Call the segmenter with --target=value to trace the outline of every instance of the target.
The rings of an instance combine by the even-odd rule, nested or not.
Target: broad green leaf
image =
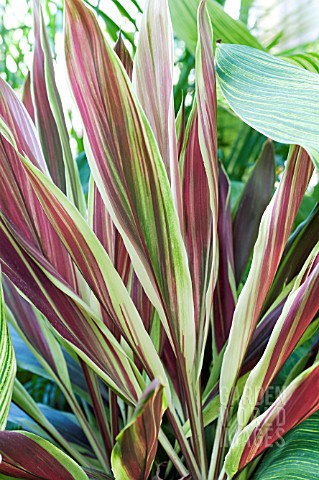
[[[305,148],[312,157],[315,164],[319,169],[319,135],[318,126],[319,78],[318,74],[308,71],[272,56],[264,52],[245,46],[220,44],[216,51],[216,68],[220,87],[226,99],[235,112],[248,124],[265,135],[281,143],[288,144],[298,144]]]
[[[36,435],[22,431],[6,431],[0,433],[0,452],[2,459],[0,466],[0,474],[4,474],[16,478],[34,480],[41,478],[44,480],[88,480],[88,477],[79,465],[67,455],[47,440],[45,440]]]
[[[222,6],[213,0],[207,0],[207,9],[211,19],[214,31],[214,40],[222,39],[223,43],[233,43],[247,45],[252,47],[261,49],[263,48],[255,37],[249,31],[245,25],[241,22],[232,18],[224,11]],[[169,4],[174,30],[177,36],[185,42],[188,49],[193,53],[195,52],[197,40],[197,25],[196,21],[197,15],[197,11],[200,0],[169,0]]]
[[[319,412],[317,412],[288,433],[266,452],[260,463],[251,478],[254,480],[280,480],[278,479],[293,480],[319,480],[319,444],[318,440],[319,420]]]
[[[1,266],[0,268],[0,430],[4,430],[6,425],[11,399],[13,386],[16,370],[16,362],[7,323],[5,305],[3,296]]]
[[[112,467],[116,480],[147,480],[157,451],[158,437],[163,414],[165,410],[165,400],[163,397],[163,386],[157,381],[153,381],[144,392],[137,405],[131,420],[119,434],[114,448],[112,454]]]

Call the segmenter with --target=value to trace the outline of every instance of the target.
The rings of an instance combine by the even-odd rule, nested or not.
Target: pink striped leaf
[[[51,177],[57,186],[64,192],[66,192],[66,184],[65,171],[62,147],[57,126],[50,106],[46,85],[45,72],[45,58],[41,42],[41,31],[43,19],[39,1],[34,0],[33,5],[34,27],[33,65],[31,76],[32,76],[31,86],[32,90],[32,95],[35,112],[35,117],[37,129],[41,141],[42,149]]]
[[[133,62],[129,52],[126,47],[123,39],[123,35],[120,33],[117,41],[114,48],[115,53],[117,54],[123,65],[127,73],[128,77],[132,80],[133,66]]]
[[[88,207],[88,219],[90,226],[105,249],[108,255],[114,264],[116,263],[115,258],[115,245],[116,227],[115,227],[111,217],[105,207],[104,203],[100,194],[92,177],[91,177],[89,186]]]
[[[184,221],[183,219],[185,242],[188,256],[193,287],[195,318],[197,329],[202,325],[206,314],[205,309],[205,300],[211,268],[212,258],[212,215],[210,207],[210,197],[206,173],[200,148],[198,133],[198,114],[196,106],[192,110],[186,129],[184,145],[181,158],[182,194],[183,203]]]
[[[156,453],[158,442],[158,437],[164,411],[166,407],[163,392],[163,386],[155,380],[146,388],[137,405],[134,413],[130,421],[120,433],[112,453],[112,470],[117,480],[147,480],[149,476]]]
[[[23,299],[14,286],[8,279],[4,279],[4,291],[6,304],[17,323],[18,327],[23,333],[34,348],[56,373],[61,362],[61,356],[55,351],[54,355],[49,343],[48,339],[52,334],[49,330],[48,334],[41,326],[34,308],[30,303]]]
[[[30,181],[47,216],[53,227],[80,271],[97,298],[103,306],[112,320],[118,327],[129,343],[132,349],[136,353],[151,376],[159,378],[167,385],[165,372],[151,340],[145,329],[142,321],[126,288],[103,247],[85,220],[74,206],[69,201],[65,195],[39,170],[28,161],[21,157]],[[43,259],[34,252],[36,260],[43,266]],[[51,266],[45,266],[47,272]]]
[[[261,220],[258,237],[254,249],[252,263],[247,280],[238,299],[235,310],[228,343],[225,352],[222,365],[220,378],[221,406],[217,429],[217,437],[221,439],[215,443],[211,464],[210,476],[213,475],[220,444],[224,432],[223,428],[233,391],[250,341],[257,324],[266,297],[275,275],[286,243],[302,199],[313,171],[313,167],[309,155],[300,147],[292,147],[284,174],[276,191]]]
[[[130,288],[131,296],[147,330],[149,330],[154,313],[154,309],[133,269],[131,284]],[[125,284],[127,284],[131,263],[128,254],[121,236],[114,225],[115,235],[115,245],[119,245],[116,249],[118,259],[117,264],[121,259],[121,263],[125,265],[125,275],[120,274]],[[132,80],[133,68],[133,62],[129,53],[124,43],[122,34],[120,34],[114,49],[121,61],[130,79]],[[137,57],[135,55],[135,62]]]
[[[290,237],[283,254],[283,257],[270,291],[267,297],[266,304],[267,305],[271,304],[276,298],[282,290],[282,286],[292,281],[293,278],[299,273],[312,250],[315,246],[318,240],[319,216],[319,204],[318,202],[305,221],[301,224],[298,227]]]
[[[225,392],[224,404],[235,382],[250,340],[255,329],[265,299],[273,280],[296,215],[313,170],[310,157],[301,147],[294,147],[291,151],[286,169],[278,187],[262,218],[257,239],[254,250],[251,268],[246,282],[239,297],[234,314],[228,345],[224,357],[221,374],[221,385]]]
[[[2,458],[0,465],[0,474],[13,478],[35,480],[40,478],[44,480],[88,480],[87,475],[78,464],[54,445],[38,436],[24,431],[5,431],[0,433],[0,454]]]
[[[46,108],[40,120],[46,123],[50,117],[50,125],[58,135],[57,141],[62,150],[65,174],[66,188],[67,195],[74,203],[84,216],[86,212],[86,206],[76,162],[72,155],[70,147],[69,138],[64,116],[61,99],[56,85],[54,68],[51,51],[41,8],[40,0],[33,0],[34,24],[36,37],[35,44],[33,78],[33,96],[36,98],[38,94],[38,88],[41,87],[42,96],[40,100],[48,99],[45,102]],[[45,109],[41,103],[37,108]],[[42,140],[41,129],[41,125],[37,126],[40,127],[40,136]],[[37,85],[37,75],[38,81],[41,85]],[[54,144],[52,148],[57,148]],[[51,141],[49,137],[47,141]],[[53,163],[52,159],[49,163]]]
[[[154,312],[154,308],[146,294],[137,276],[133,269],[132,274],[132,279],[130,283],[130,290],[133,301],[142,319],[147,331],[149,331]],[[131,262],[126,249],[122,237],[114,225],[115,237],[115,245],[119,245],[115,248],[118,258],[116,264],[119,264],[119,260],[123,259],[120,261],[126,265],[126,275],[120,274],[125,284],[127,284],[130,271]],[[114,50],[121,61],[130,80],[132,80],[133,72],[133,61],[124,43],[122,34],[120,33],[119,37],[115,45]],[[110,221],[112,221],[109,213]],[[100,202],[103,202],[102,198]]]
[[[266,390],[293,350],[319,309],[319,244],[317,244],[297,279],[293,288],[284,305],[283,310],[275,325],[262,358],[251,372],[247,380],[241,401],[238,410],[238,422],[240,429],[244,428],[254,410],[256,404],[260,402],[263,397]]]
[[[91,217],[91,225],[94,232],[108,254],[112,262],[123,281],[126,286],[128,284],[131,267],[130,259],[121,236],[116,228],[108,211],[106,210],[105,205],[99,192],[95,184],[89,192],[90,198],[89,203],[92,204],[89,209],[92,210],[92,214],[89,210],[89,217]]]
[[[108,288],[105,284],[105,278],[109,279],[109,271],[106,275],[104,270],[105,277],[101,281],[101,276],[99,265],[100,261],[92,253],[89,247],[85,255],[75,240],[74,233],[77,229],[72,221],[70,220],[67,228],[64,232],[65,234],[67,230],[68,237],[71,244],[79,254],[78,260],[80,257],[82,262],[82,267],[87,274],[88,275],[86,279],[94,291],[93,283],[98,290],[95,289],[96,296],[104,301],[104,306],[114,320],[122,320],[121,326],[128,338],[133,347],[138,349],[138,355],[142,354],[144,355],[143,360],[147,360],[146,364],[153,362],[153,366],[157,363],[156,372],[160,378],[166,379],[163,368],[158,358],[154,347],[142,324],[139,316],[124,286],[118,278],[112,282],[113,291],[113,295],[118,298],[113,305],[109,298],[108,292]],[[59,228],[56,233],[47,219],[51,220],[49,215],[47,218],[42,209],[38,199],[35,195],[32,189],[29,188],[29,196],[32,192],[32,200],[43,216],[46,232],[52,232],[57,240],[58,240],[57,253],[59,253],[58,246],[67,256],[67,253],[60,241],[65,239],[61,233],[63,225],[61,221],[62,216],[60,209],[57,207],[54,226],[59,225]],[[24,168],[21,162],[21,158],[23,158],[20,153],[18,155],[18,148],[13,137],[12,132],[5,130],[4,126],[2,123],[2,133],[6,135],[8,145],[8,148],[12,149],[11,156],[16,155],[15,159],[19,168],[25,176]],[[48,264],[46,257],[42,255],[44,251],[34,247],[32,241],[28,246],[28,253],[32,252],[33,258],[43,266]],[[85,226],[85,230],[89,232],[88,238],[93,236],[95,242],[98,247],[98,251],[102,250],[106,260],[104,261],[105,265],[112,267],[109,258],[84,220],[78,212],[77,216]],[[87,261],[88,258],[95,258],[95,265],[98,266],[98,270],[93,274],[91,266]],[[46,271],[51,270],[53,271],[53,279],[57,279],[59,277],[58,272],[54,270],[55,266],[53,262],[48,267],[46,266]],[[147,349],[141,347],[140,343],[143,338],[152,353],[147,354]],[[53,212],[52,207],[55,202],[51,205],[49,200],[43,202],[43,204]],[[134,326],[132,332],[127,324],[127,318],[135,319],[130,321]],[[48,185],[54,184],[43,174],[43,179],[45,179]],[[14,226],[14,236],[22,232]],[[20,234],[20,242],[28,243]],[[1,252],[2,257],[7,253],[4,248]],[[65,200],[67,200],[58,188],[57,189]],[[116,274],[115,270],[111,268],[112,271],[116,279]],[[24,177],[27,185],[29,185],[27,177]],[[65,269],[67,265],[66,261],[62,268]],[[80,233],[80,238],[84,238],[83,233]],[[91,353],[92,353],[94,341],[92,342]],[[10,140],[13,145],[8,144],[8,140]],[[134,340],[132,340],[132,333],[134,333]],[[70,258],[68,255],[67,258],[70,264]],[[76,340],[72,334],[71,339]],[[139,329],[140,327],[140,333],[136,333]],[[63,283],[63,288],[67,288],[66,287]],[[19,103],[16,107],[20,107]],[[12,224],[10,220],[8,224]],[[88,330],[87,326],[84,330]],[[94,335],[93,331],[90,335]],[[71,202],[66,202],[70,205]],[[75,210],[75,209],[72,205],[72,209]],[[8,213],[11,211],[8,208]],[[72,225],[75,228],[72,230]],[[70,267],[73,267],[72,262]],[[99,365],[100,361],[96,363]],[[40,172],[37,168],[36,171]],[[104,283],[104,289],[102,286]],[[82,324],[84,320],[82,319]],[[85,348],[87,349],[87,344]],[[49,260],[51,262],[50,257]]]
[[[206,318],[202,328],[199,334],[201,348],[203,352],[202,345],[205,345],[210,318],[214,290],[218,272],[218,233],[217,229],[218,215],[218,167],[217,144],[217,123],[216,110],[217,106],[216,93],[216,82],[213,51],[213,34],[210,20],[206,8],[206,0],[201,0],[198,10],[198,40],[195,59],[196,65],[196,100],[198,111],[198,134],[200,149],[205,167],[207,178],[210,197],[210,204],[212,219],[211,235],[212,241],[212,261],[211,259],[212,267],[208,279],[209,284],[208,286],[206,300]],[[202,361],[201,357],[199,367]]]
[[[87,307],[79,297],[69,289],[66,283],[46,260],[37,253],[17,231],[12,231],[3,217],[1,217],[0,226],[0,244],[1,262],[4,274],[8,276],[11,281],[48,320],[56,330],[79,356],[115,391],[130,403],[134,404],[140,390],[131,367],[130,362],[119,343]],[[32,260],[25,250],[36,259]],[[60,287],[56,287],[55,282]]]
[[[75,392],[85,399],[89,404],[94,405],[95,396],[90,397],[87,390],[83,385],[83,375],[80,368],[70,370],[70,377],[68,366],[60,345],[56,337],[41,314],[17,293],[11,283],[11,294],[6,294],[6,301],[9,301],[10,308],[9,315],[10,323],[18,333],[45,370],[63,392],[68,403],[80,424],[98,460],[107,467],[109,463],[106,457],[105,447],[96,439],[92,428],[76,399]],[[87,464],[86,460],[74,449],[43,415],[35,403],[22,386],[16,380],[13,395],[13,401],[37,423],[50,433],[51,437],[57,441],[71,456],[81,464]],[[115,361],[118,369],[117,375],[121,378],[121,367],[120,362],[116,361],[116,356],[112,356],[111,351],[107,351],[110,362]],[[82,359],[81,366],[84,372],[90,371],[91,377],[96,378],[96,370],[86,368],[86,364]],[[64,342],[63,347],[70,351],[70,346]],[[108,447],[108,438],[104,444]],[[121,386],[121,380],[116,383]],[[75,354],[74,348],[71,355]],[[111,451],[110,445],[107,452]]]
[[[288,293],[279,301],[267,312],[265,316],[262,320],[258,325],[253,335],[245,356],[242,367],[240,372],[240,376],[241,376],[253,369],[260,359],[265,350],[266,346],[268,342],[272,331],[281,313],[288,294]]]
[[[276,400],[263,414],[259,416],[245,427],[234,440],[225,460],[225,468],[228,478],[232,478],[239,471],[287,432],[303,421],[316,411],[319,407],[319,364],[317,361],[314,365],[303,372],[284,390]]]
[[[228,338],[231,326],[236,300],[236,289],[234,271],[233,237],[231,216],[230,195],[230,184],[226,172],[220,165],[219,174],[218,226],[219,256],[219,260],[218,275],[213,300],[213,308],[214,342],[217,352],[220,353]]]
[[[86,149],[94,179],[110,214],[123,239],[132,261],[135,270],[146,292],[158,310],[166,331],[174,348],[185,360],[188,372],[192,370],[195,352],[195,331],[191,282],[185,249],[167,175],[154,138],[144,114],[134,94],[129,80],[116,55],[105,41],[94,14],[79,0],[66,0],[65,38],[66,60],[71,85],[85,128],[88,142]],[[83,50],[83,41],[88,48]]]
[[[34,107],[32,98],[31,93],[31,78],[29,70],[23,86],[22,99],[22,101],[32,120],[34,124],[35,122],[35,118]]]
[[[139,36],[136,55],[134,59],[133,84],[138,98],[151,125],[170,179],[173,197],[181,220],[181,198],[178,162],[174,107],[173,84],[174,56],[174,38],[169,9],[167,0],[146,0]]]
[[[2,135],[0,145],[0,166],[2,173],[0,180],[0,209],[3,214],[27,240],[45,256],[72,287],[76,291],[78,287],[78,279],[70,258],[63,245],[45,215],[34,192],[31,187],[18,154],[26,155],[32,163],[46,173],[47,169],[42,153],[37,134],[33,124],[23,105],[16,96],[10,87],[0,77],[0,110]]]
[[[153,314],[153,307],[145,293],[135,272],[131,272],[131,262],[124,244],[123,240],[113,222],[110,215],[106,209],[101,196],[92,178],[89,190],[89,220],[91,227],[108,254],[114,266],[121,277],[125,285],[127,285],[131,293],[131,296],[147,330],[149,330],[150,325]],[[116,327],[104,310],[102,308],[102,314],[106,323],[113,331]]]

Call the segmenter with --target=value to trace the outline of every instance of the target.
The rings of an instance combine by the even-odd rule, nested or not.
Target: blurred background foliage
[[[319,52],[319,0],[217,0],[227,13],[240,22],[256,37],[265,49],[276,55],[311,52]],[[26,76],[32,65],[32,46],[33,42],[31,0],[0,0],[0,74],[21,96]],[[218,113],[219,157],[227,172],[231,182],[231,202],[234,209],[245,182],[249,176],[260,154],[266,138],[242,122],[220,98]],[[79,166],[81,181],[86,194],[90,173],[83,146],[81,123],[73,107],[66,83],[63,60],[63,0],[44,0],[43,4],[52,53],[56,66],[56,79],[61,94],[71,136],[71,146]],[[143,9],[144,0],[84,0],[96,11],[100,23],[110,42],[115,43],[121,30],[127,49],[134,57],[138,31]],[[29,354],[20,345],[18,359],[18,378],[36,401],[63,410],[67,407],[65,399],[55,383],[45,377]],[[194,66],[194,54],[187,49],[183,39],[175,38],[174,94],[176,114],[184,101],[186,118],[193,102],[195,77]],[[314,175],[297,217],[296,226],[305,220],[313,208],[318,205],[319,197],[318,175]],[[288,149],[286,145],[275,144],[277,182],[282,172]]]

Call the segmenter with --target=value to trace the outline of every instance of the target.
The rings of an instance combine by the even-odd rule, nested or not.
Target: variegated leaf
[[[213,34],[209,17],[206,8],[206,0],[201,0],[198,10],[198,42],[196,52],[196,100],[198,112],[198,136],[200,149],[206,172],[207,179],[210,197],[210,203],[212,223],[211,232],[212,244],[211,249],[212,251],[211,270],[208,274],[208,286],[206,296],[206,317],[200,330],[198,343],[199,347],[202,351],[200,355],[199,366],[199,371],[203,360],[204,346],[206,342],[214,291],[218,272],[218,233],[217,229],[218,217],[218,167],[217,144],[217,112],[216,85],[214,61],[212,42]]]
[[[131,420],[120,433],[112,453],[112,467],[116,480],[147,480],[157,451],[158,437],[163,414],[165,410],[165,401],[163,395],[163,386],[157,381],[153,381],[144,392],[137,405]]]
[[[42,90],[42,97],[47,98],[46,109],[46,113],[50,109],[52,114],[50,123],[54,125],[59,137],[57,140],[62,149],[65,174],[66,188],[67,195],[74,203],[84,216],[86,212],[86,208],[84,196],[81,185],[79,173],[76,162],[72,155],[61,99],[56,85],[54,68],[50,46],[45,25],[42,14],[40,0],[33,0],[33,7],[35,24],[36,40],[35,46],[36,50],[34,58],[38,65],[38,73],[42,76],[44,73],[44,78],[40,79]],[[34,72],[34,80],[36,77],[36,72]],[[36,91],[33,95],[37,95]]]
[[[15,356],[8,328],[6,316],[6,311],[3,294],[1,267],[0,265],[0,430],[4,430],[6,426],[9,409],[11,400],[13,385],[16,372],[16,363]]]
[[[311,254],[302,271],[298,277],[291,292],[284,305],[282,312],[275,325],[262,358],[251,372],[248,378],[238,410],[238,423],[240,429],[244,428],[254,410],[256,404],[260,402],[264,395],[269,385],[285,362],[297,344],[301,337],[319,309],[319,243]]]
[[[170,15],[167,0],[147,0],[144,10],[140,31],[136,55],[134,59],[133,84],[141,104],[152,128],[168,173],[171,183],[172,193],[179,216],[182,221],[181,206],[181,198],[178,161],[174,108],[173,83],[174,57],[174,41]]]
[[[235,474],[291,429],[307,418],[319,408],[319,367],[317,361],[313,366],[303,372],[283,391],[272,405],[261,415],[248,424],[246,428],[239,433],[235,438],[225,460],[225,469],[229,478],[233,478]]]
[[[37,130],[41,141],[42,149],[50,174],[55,183],[62,191],[66,192],[66,181],[62,147],[57,126],[49,102],[46,84],[45,73],[45,57],[41,42],[41,31],[43,20],[39,0],[33,0],[34,29],[33,66],[31,73],[31,84],[32,94]]]
[[[0,466],[0,473],[12,478],[35,480],[40,478],[44,480],[88,480],[87,476],[80,466],[73,460],[54,445],[48,441],[43,439],[36,435],[22,431],[6,431],[0,433],[0,452],[2,459]]]
[[[247,280],[238,299],[233,318],[232,326],[222,364],[220,380],[220,388],[223,393],[221,400],[221,409],[218,423],[217,436],[221,439],[215,442],[209,478],[213,478],[216,461],[224,433],[222,426],[225,422],[233,390],[249,343],[251,339],[261,312],[263,304],[275,275],[277,269],[296,215],[313,170],[311,159],[305,151],[299,147],[292,147],[286,169],[274,196],[264,213],[260,224],[258,237],[255,246],[251,266]]]
[[[65,42],[67,66],[73,92],[83,120],[88,141],[86,149],[95,182],[116,226],[124,240],[135,270],[145,290],[158,310],[167,333],[177,354],[183,358],[189,375],[193,365],[196,342],[191,283],[186,254],[166,172],[152,133],[144,114],[134,94],[129,80],[116,55],[105,41],[94,14],[79,0],[66,0]],[[82,49],[84,39],[88,48]]]

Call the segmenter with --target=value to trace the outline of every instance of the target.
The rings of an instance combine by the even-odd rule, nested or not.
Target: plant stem
[[[166,452],[172,463],[175,467],[178,472],[181,476],[185,476],[189,473],[188,471],[178,456],[178,455],[162,430],[160,430],[158,439],[162,446]]]
[[[65,388],[63,384],[60,382],[60,387],[66,398],[73,412],[77,418],[91,446],[93,450],[101,464],[104,468],[107,473],[111,473],[111,471],[108,457],[103,449],[102,449],[96,436],[85,416],[74,395]]]
[[[167,414],[170,422],[173,429],[182,452],[184,456],[189,469],[193,480],[201,480],[200,472],[192,451],[184,434],[183,430],[177,417],[174,408],[171,406],[168,407]]]
[[[95,415],[99,428],[106,451],[110,457],[112,449],[112,442],[110,434],[109,427],[104,406],[97,379],[96,375],[81,359],[81,365],[90,394]]]
[[[219,417],[217,426],[216,433],[211,461],[208,476],[208,480],[217,480],[219,473],[220,468],[223,457],[223,453],[225,440],[227,429],[229,414],[231,408],[235,387],[234,387],[230,393],[227,403],[222,416]]]
[[[196,392],[194,392],[192,381],[189,377],[185,369],[185,364],[178,359],[177,358],[179,369],[182,374],[181,376],[183,384],[183,388],[186,402],[192,435],[192,440],[195,456],[200,466],[201,472],[201,478],[205,478],[207,473],[207,462],[202,415],[201,395],[200,388],[200,383],[196,381]]]
[[[117,400],[117,396],[110,388],[109,391],[109,405],[110,409],[111,431],[111,436],[113,444],[114,445],[116,441],[116,438],[120,430],[119,425],[119,410]]]

